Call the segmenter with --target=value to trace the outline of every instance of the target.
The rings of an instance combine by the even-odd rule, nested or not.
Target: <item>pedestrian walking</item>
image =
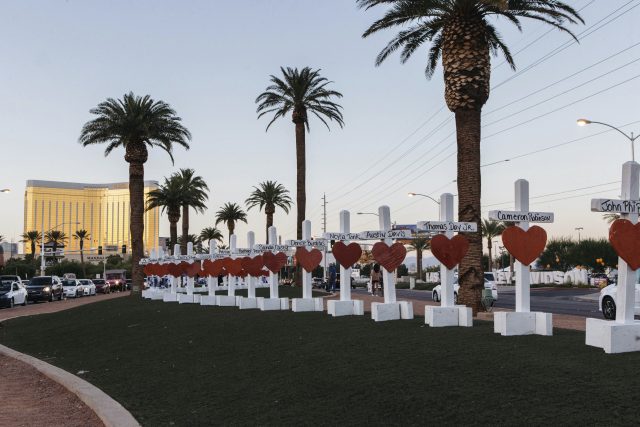
[[[373,267],[371,274],[372,291],[372,295],[376,296],[376,293],[381,293],[382,274],[380,270],[380,265],[376,263]]]
[[[335,292],[337,276],[336,268],[334,264],[331,264],[329,267],[328,287],[329,292],[333,293]]]

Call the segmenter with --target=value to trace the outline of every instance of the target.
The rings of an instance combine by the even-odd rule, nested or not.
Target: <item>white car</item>
[[[88,279],[81,279],[79,280],[82,285],[83,289],[83,294],[86,296],[95,296],[96,294],[96,287],[92,280]]]
[[[0,282],[0,305],[12,308],[17,304],[25,306],[27,305],[28,298],[26,289],[21,283],[13,281],[4,281],[4,280]]]
[[[498,299],[498,294],[497,285],[495,279],[494,273],[490,272],[484,272],[484,289],[491,289],[494,300],[497,301]],[[433,301],[438,302],[440,301],[441,289],[441,285],[437,285],[432,291],[432,297]],[[458,304],[457,303],[458,292],[459,290],[458,278],[456,277],[454,284],[454,303]]]
[[[616,307],[617,285],[613,284],[607,286],[600,291],[598,308],[602,311],[604,318],[610,320],[615,320],[616,316]],[[635,300],[634,315],[640,315],[640,284],[636,283],[635,288]],[[637,273],[640,274],[640,269]]]
[[[71,297],[76,298],[84,295],[84,288],[82,284],[79,280],[75,279],[63,279],[62,282],[64,293],[67,298]]]

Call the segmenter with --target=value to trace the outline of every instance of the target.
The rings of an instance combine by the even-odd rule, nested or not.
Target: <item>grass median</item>
[[[422,319],[375,323],[368,316],[332,318],[323,313],[264,312],[120,298],[57,313],[17,319],[0,324],[0,342],[72,372],[88,380],[122,403],[144,425],[274,424],[421,425],[438,423],[493,424],[636,424],[640,411],[636,403],[640,382],[635,376],[640,354],[605,355],[601,350],[584,346],[584,333],[556,329],[554,337],[502,337],[493,333],[492,323],[479,322],[472,328],[428,328]],[[281,288],[281,296],[294,296],[300,289]]]

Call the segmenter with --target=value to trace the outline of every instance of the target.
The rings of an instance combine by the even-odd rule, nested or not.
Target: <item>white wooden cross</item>
[[[247,283],[248,287],[247,290],[248,294],[248,298],[256,298],[255,292],[256,282],[257,279],[250,275],[247,275]],[[247,245],[250,251],[249,256],[252,256],[255,243],[255,234],[252,230],[247,233]]]
[[[440,196],[440,204],[439,221],[422,221],[417,223],[417,229],[429,232],[442,232],[449,240],[453,237],[455,232],[477,232],[477,224],[470,222],[454,222],[454,208],[453,195],[449,193],[445,193]],[[441,307],[455,307],[454,289],[455,273],[454,269],[449,269],[442,263],[440,268],[441,296]]]
[[[230,274],[226,277],[228,277],[228,291],[227,296],[235,296],[236,284],[236,278]],[[237,236],[234,234],[230,236],[230,257],[235,259],[235,255],[237,244]]]
[[[288,240],[285,242],[287,246],[296,248],[298,247],[302,247],[308,250],[315,248],[322,250],[326,247],[326,240],[322,239],[316,240],[311,240],[311,220],[305,220],[302,224],[302,240]],[[308,272],[303,269],[303,299],[312,299],[312,272]]]
[[[215,296],[215,292],[218,287],[218,277],[208,276],[208,296]],[[216,240],[212,239],[209,242],[209,253],[210,259],[213,259],[215,256],[217,248],[217,244]]]
[[[544,223],[552,223],[554,220],[554,214],[550,212],[529,212],[529,184],[527,180],[520,179],[515,182],[515,211],[507,211],[497,210],[489,211],[488,215],[490,219],[499,221],[514,222],[523,230],[529,230],[529,222]],[[515,294],[516,312],[530,312],[530,271],[529,266],[526,266],[516,260],[514,268],[516,275]]]
[[[635,224],[638,222],[638,215],[640,211],[640,196],[639,192],[640,164],[632,161],[623,163],[622,173],[621,196],[622,200],[608,199],[592,199],[591,204],[591,210],[596,212],[619,213],[622,219],[626,219]],[[620,323],[629,324],[634,323],[635,293],[636,274],[621,257],[618,260],[618,277],[616,301],[616,317],[615,322]]]
[[[177,287],[180,285],[181,277],[172,276],[172,280],[171,291],[173,294],[177,293]],[[174,245],[173,258],[178,262],[179,262],[179,258],[181,254],[180,244],[176,244]]]

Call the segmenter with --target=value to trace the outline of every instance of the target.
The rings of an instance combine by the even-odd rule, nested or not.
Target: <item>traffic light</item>
[[[103,250],[102,246],[98,246],[98,255],[102,255],[103,254]]]
[[[127,253],[126,249],[126,245],[122,245],[122,252],[120,253],[125,254]]]

